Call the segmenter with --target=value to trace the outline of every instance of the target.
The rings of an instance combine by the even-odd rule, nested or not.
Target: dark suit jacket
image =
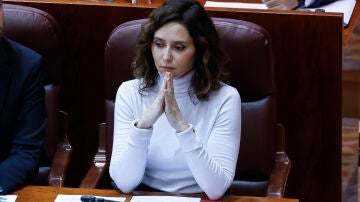
[[[310,8],[322,6],[327,4],[332,3],[338,0],[314,0],[308,7]],[[305,0],[299,0],[299,4],[302,5],[300,4],[304,5]]]
[[[4,37],[0,39],[0,185],[6,193],[20,187],[34,179],[38,172],[38,163],[44,138],[44,133],[46,122],[46,111],[44,97],[43,77],[41,71],[42,60],[40,55],[29,49]]]

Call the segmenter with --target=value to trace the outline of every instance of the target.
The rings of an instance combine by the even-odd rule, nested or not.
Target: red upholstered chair
[[[225,82],[237,88],[242,98],[242,126],[241,143],[234,182],[228,190],[228,194],[259,196],[283,197],[291,163],[285,152],[285,134],[284,127],[276,122],[276,91],[274,81],[272,44],[271,39],[267,31],[255,24],[239,20],[216,18],[212,18],[219,33],[221,42],[231,61],[225,66],[229,76]],[[134,56],[136,39],[144,20],[135,20],[120,25],[110,34],[105,50],[105,81],[106,99],[105,103],[106,115],[106,123],[100,124],[99,137],[99,150],[88,173],[81,184],[82,187],[110,187],[109,182],[108,170],[111,154],[113,133],[114,101],[117,88],[124,81],[132,78],[131,74],[130,65]]]
[[[45,96],[48,115],[48,120],[46,128],[44,151],[44,155],[40,163],[39,174],[35,184],[41,185],[63,186],[66,173],[71,155],[72,149],[67,139],[68,128],[67,123],[67,113],[60,110],[60,99],[61,69],[63,65],[63,33],[55,18],[49,14],[39,9],[18,5],[4,4],[4,35],[9,38],[32,49],[44,57],[44,87],[46,92]]]

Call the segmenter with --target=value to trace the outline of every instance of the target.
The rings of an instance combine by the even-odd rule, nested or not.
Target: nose
[[[168,47],[164,52],[163,57],[164,62],[171,62],[173,58],[172,53],[171,55],[171,51]]]

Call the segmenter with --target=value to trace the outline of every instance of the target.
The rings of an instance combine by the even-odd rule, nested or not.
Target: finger
[[[169,71],[167,74],[167,81],[166,79],[167,85],[167,89],[165,91],[165,105],[166,109],[170,109],[169,108],[173,109],[173,107],[177,105],[176,100],[174,96],[174,92],[173,79],[172,75]]]
[[[169,71],[168,73],[167,86],[167,90],[169,94],[173,94],[174,93],[173,78],[171,73]]]
[[[157,99],[162,100],[163,100],[164,96],[167,86],[167,82],[166,79],[167,81],[166,77],[167,79],[166,73],[163,78],[163,83],[162,81],[161,87],[159,93],[157,97]]]
[[[161,90],[162,92],[165,88],[166,90],[167,84],[167,74],[165,74],[163,80],[162,87],[161,85]]]
[[[281,5],[277,5],[277,6],[272,7],[272,9],[277,10],[288,10],[285,6]]]
[[[155,99],[152,106],[153,110],[157,111],[157,110],[161,109],[159,110],[164,110],[165,99],[166,83],[167,83],[164,77],[163,84],[162,82],[161,87],[156,98]]]
[[[270,0],[265,3],[268,8],[273,9],[278,6],[280,5],[278,4],[281,4],[279,0]]]

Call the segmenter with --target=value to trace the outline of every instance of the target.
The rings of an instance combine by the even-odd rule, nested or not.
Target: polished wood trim
[[[115,190],[97,189],[75,188],[61,188],[46,186],[26,186],[11,194],[18,195],[16,202],[27,202],[31,201],[42,202],[53,202],[58,194],[88,195],[92,195],[114,197],[126,197],[126,202],[130,202],[132,195],[169,195],[164,193],[148,192],[135,192],[132,194],[124,194],[120,192]],[[279,199],[264,197],[258,197],[236,196],[224,196],[220,202],[300,202],[296,199]],[[208,199],[203,195],[189,195],[191,196],[200,197],[206,200]],[[180,196],[186,196],[185,194]]]
[[[290,171],[291,165],[291,161],[286,153],[285,140],[285,129],[283,125],[281,124],[276,124],[276,153],[274,165],[269,181],[269,183],[267,191],[267,197],[279,198],[283,198],[284,196],[287,181]]]
[[[73,149],[68,139],[68,132],[69,134],[68,127],[69,122],[68,119],[68,113],[63,111],[59,111],[59,116],[61,126],[62,124],[61,138],[60,136],[61,141],[58,143],[56,153],[54,154],[53,161],[51,167],[50,173],[48,177],[48,185],[58,187],[63,187],[65,182],[66,175],[69,169],[69,166],[72,155]]]
[[[90,167],[82,181],[80,185],[81,188],[94,188],[98,187],[101,180],[105,174],[108,170],[108,166],[106,158],[106,148],[105,144],[106,138],[106,123],[101,123],[99,126],[99,141],[98,150],[92,162]]]

